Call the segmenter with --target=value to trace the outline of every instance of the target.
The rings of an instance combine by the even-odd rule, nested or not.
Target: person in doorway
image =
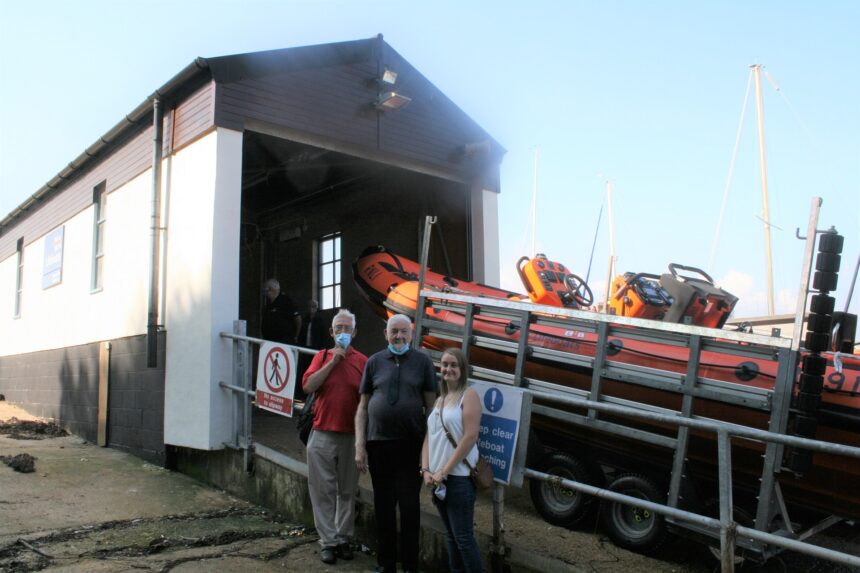
[[[436,374],[432,359],[422,350],[410,348],[412,325],[409,317],[399,314],[389,318],[385,331],[388,347],[369,358],[361,381],[359,406],[355,419],[355,460],[359,471],[370,471],[373,489],[378,543],[376,572],[390,573],[395,571],[398,558],[397,509],[400,517],[400,559],[404,571],[418,571],[421,477],[418,472],[425,429],[425,412],[429,412],[436,398]]]
[[[474,533],[474,511],[476,496],[476,488],[470,476],[471,468],[475,468],[478,458],[477,442],[482,409],[477,391],[466,386],[468,367],[464,354],[459,348],[446,349],[440,358],[441,374],[440,387],[441,395],[437,400],[427,420],[427,431],[422,450],[422,467],[420,471],[425,485],[433,490],[432,500],[445,526],[449,560],[449,570],[453,573],[480,573],[482,568],[480,552]]]
[[[318,301],[312,299],[307,302],[307,311],[302,318],[298,344],[311,349],[320,350],[328,346],[329,338],[323,317],[319,312],[319,306]],[[298,358],[298,365],[297,375],[300,380],[308,368],[312,359],[310,354],[301,353]],[[295,388],[294,400],[304,401],[307,397],[301,385],[297,384]]]
[[[302,385],[306,393],[316,393],[312,430],[307,445],[308,483],[315,524],[321,546],[320,559],[327,564],[334,564],[338,558],[348,560],[354,558],[350,543],[353,533],[358,474],[355,458],[354,420],[359,402],[359,388],[367,357],[351,346],[356,334],[354,315],[343,308],[333,318],[330,333],[335,342],[333,348],[320,351],[314,357],[302,380]]]
[[[265,303],[263,312],[261,329],[262,337],[266,340],[291,344],[296,344],[302,320],[292,300],[286,295],[281,292],[280,285],[276,279],[270,278],[264,284],[263,292],[265,296]]]
[[[319,311],[319,304],[317,300],[312,299],[307,302],[307,311],[302,318],[299,340],[299,344],[308,348],[319,350],[327,346],[327,334],[323,318]]]

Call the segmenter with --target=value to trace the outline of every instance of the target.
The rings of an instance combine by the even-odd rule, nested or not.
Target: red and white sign
[[[256,386],[256,399],[258,407],[291,417],[293,409],[293,401],[296,373],[297,354],[295,350],[286,346],[271,342],[266,342],[261,345]]]

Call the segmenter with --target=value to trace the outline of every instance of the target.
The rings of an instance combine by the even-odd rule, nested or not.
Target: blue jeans
[[[480,551],[474,533],[474,510],[476,495],[475,487],[469,476],[448,476],[445,482],[446,490],[445,500],[441,501],[433,494],[432,499],[446,528],[446,536],[449,558],[449,568],[452,573],[482,573],[482,565]]]

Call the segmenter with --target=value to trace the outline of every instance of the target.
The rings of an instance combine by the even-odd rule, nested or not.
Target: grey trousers
[[[308,482],[316,529],[320,538],[319,542],[322,547],[332,547],[349,541],[354,531],[354,519],[358,480],[358,473],[355,462],[355,435],[351,434],[313,430],[309,438],[307,446]]]

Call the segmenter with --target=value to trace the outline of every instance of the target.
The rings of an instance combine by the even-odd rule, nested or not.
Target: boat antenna
[[[740,141],[745,121],[745,117],[748,106],[748,100],[751,89],[753,76],[752,71],[750,71],[740,118],[726,182],[724,188],[721,206],[717,225],[713,241],[707,269],[710,274],[713,270],[713,264],[724,218],[728,195],[733,179],[736,161],[739,149]]]
[[[600,223],[601,221],[604,204],[602,201],[599,211],[594,236],[593,243],[591,251],[587,270],[585,280],[586,284],[588,283],[591,269],[599,231]]]
[[[531,226],[532,230],[531,245],[531,250],[530,255],[535,257],[536,251],[536,202],[538,187],[538,165],[540,148],[536,147],[534,154],[534,165],[533,186],[533,190],[531,212]]]
[[[769,212],[764,134],[763,104],[761,90],[761,64],[754,64],[750,66],[755,80],[757,107],[757,119],[759,139],[759,150],[762,186],[762,196],[767,272],[768,294],[768,316],[774,316],[774,299],[773,276],[771,245],[771,230]]]

